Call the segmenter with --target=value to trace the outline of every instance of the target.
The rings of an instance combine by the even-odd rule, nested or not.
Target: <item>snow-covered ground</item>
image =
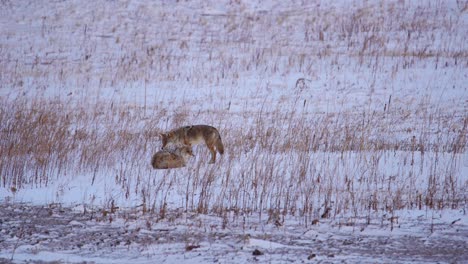
[[[282,263],[315,260],[326,262],[466,262],[468,229],[467,205],[468,171],[468,3],[464,1],[269,1],[57,1],[0,1],[0,248],[0,261],[42,261],[116,263],[191,262],[245,263],[254,261]],[[204,146],[195,147],[196,156],[182,169],[154,171],[149,164],[152,154],[161,147],[157,133],[191,124],[211,124],[219,129],[227,152],[213,165],[206,164],[210,156]]]
[[[448,263],[463,263],[468,257],[466,239],[468,235],[467,220],[460,211],[445,211],[441,213],[413,210],[398,213],[401,217],[391,223],[388,218],[374,219],[368,224],[365,219],[358,219],[354,222],[338,220],[334,221],[324,220],[311,227],[305,227],[292,217],[286,220],[287,225],[276,225],[272,222],[262,221],[255,217],[243,217],[239,224],[226,227],[222,218],[174,211],[168,213],[165,219],[156,219],[148,215],[141,215],[135,210],[123,210],[112,216],[93,211],[85,211],[83,207],[65,208],[55,204],[44,206],[32,206],[21,204],[2,204],[0,220],[2,224],[0,232],[2,249],[0,256],[2,262],[13,259],[15,263],[41,261],[108,263],[195,263],[249,263],[257,261],[263,263],[316,262],[377,263],[425,263],[429,262]]]

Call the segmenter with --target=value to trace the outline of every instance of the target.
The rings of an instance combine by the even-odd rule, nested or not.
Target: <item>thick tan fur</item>
[[[178,168],[186,166],[186,161],[190,156],[194,156],[191,147],[187,146],[181,146],[183,147],[178,147],[172,150],[165,149],[158,152],[153,155],[151,162],[152,167],[155,169],[163,169]]]
[[[219,133],[217,129],[211,126],[205,125],[196,125],[192,126],[184,126],[166,133],[161,133],[162,145],[163,150],[167,145],[174,144],[182,144],[188,146],[205,143],[211,153],[211,158],[210,163],[214,163],[216,159],[216,151],[223,155],[224,151],[224,147]]]

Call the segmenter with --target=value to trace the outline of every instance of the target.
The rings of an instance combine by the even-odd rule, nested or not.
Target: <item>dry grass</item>
[[[468,53],[464,48],[466,32],[462,17],[467,5],[458,3],[459,10],[453,10],[443,4],[389,2],[357,3],[345,7],[346,12],[312,2],[302,7],[276,10],[265,14],[261,12],[246,12],[242,4],[232,3],[226,7],[226,12],[220,15],[213,15],[200,8],[189,12],[184,9],[160,6],[156,3],[148,4],[148,8],[140,7],[129,13],[127,4],[119,2],[105,5],[108,10],[121,10],[129,16],[118,16],[106,12],[103,7],[97,8],[87,23],[83,23],[76,6],[65,8],[60,4],[53,6],[59,10],[54,19],[42,17],[41,29],[26,37],[15,31],[15,24],[4,27],[2,34],[7,36],[0,50],[2,72],[9,72],[0,76],[1,85],[23,89],[30,86],[32,78],[38,90],[52,85],[59,87],[114,87],[138,82],[154,84],[163,81],[183,80],[192,86],[199,87],[205,84],[218,85],[226,80],[237,83],[241,77],[254,71],[260,74],[271,75],[302,71],[307,77],[316,74],[316,62],[326,57],[358,57],[362,66],[387,58],[403,58],[401,67],[410,67],[419,61],[432,58],[442,65],[447,62],[466,64]],[[15,9],[13,3],[2,6],[13,15],[22,8]],[[27,38],[21,45],[16,45],[14,36]],[[59,50],[49,51],[51,46],[60,46]],[[106,21],[112,28],[101,28]],[[160,11],[156,15],[150,12],[153,8]],[[132,20],[133,16],[141,18],[136,23]],[[44,40],[38,44],[37,39]]]
[[[466,147],[468,116],[444,116],[436,112],[426,112],[424,117],[416,116],[407,121],[397,113],[376,113],[353,116],[347,113],[318,115],[274,110],[255,117],[238,116],[230,120],[225,120],[225,112],[213,113],[221,121],[219,126],[227,152],[215,165],[207,165],[208,155],[204,148],[198,148],[197,157],[186,169],[154,173],[149,164],[150,155],[160,146],[157,126],[167,113],[160,109],[145,110],[124,105],[118,106],[101,104],[94,107],[69,106],[59,101],[39,101],[35,102],[2,102],[0,118],[2,138],[0,172],[2,186],[16,190],[37,186],[46,186],[60,177],[78,177],[92,174],[91,186],[101,177],[115,177],[114,184],[119,186],[127,199],[140,197],[144,212],[150,211],[164,218],[169,197],[174,190],[184,193],[184,201],[179,201],[185,210],[201,213],[216,213],[222,216],[229,212],[239,216],[243,213],[268,213],[269,217],[281,221],[278,217],[289,214],[303,217],[306,224],[321,217],[340,217],[351,214],[357,217],[370,214],[387,214],[399,209],[426,209],[461,208],[466,205],[466,184],[463,180],[460,167]],[[168,123],[172,128],[189,121],[191,113],[174,113],[174,123]],[[119,206],[110,196],[107,207],[114,208]],[[425,131],[427,127],[447,128],[436,132]],[[390,125],[401,121],[403,131]],[[150,111],[152,118],[144,118],[142,111]],[[236,126],[240,123],[252,123],[249,127]]]
[[[219,214],[224,219],[241,219],[246,214],[256,214],[280,225],[285,214],[300,216],[307,225],[322,217],[361,217],[377,214],[388,221],[397,209],[425,209],[462,208],[466,206],[467,179],[462,176],[462,161],[467,145],[468,115],[459,109],[445,111],[423,99],[412,107],[405,106],[411,99],[388,101],[376,110],[370,108],[361,112],[339,111],[313,114],[298,110],[302,104],[324,103],[320,97],[296,100],[296,105],[279,101],[268,102],[254,112],[236,112],[226,91],[222,107],[193,111],[185,101],[171,101],[160,107],[147,104],[147,88],[155,90],[156,102],[165,100],[163,91],[177,85],[196,90],[202,87],[240,88],[248,75],[260,79],[302,72],[305,77],[315,77],[321,69],[330,81],[341,80],[335,76],[347,73],[343,68],[358,68],[355,72],[369,77],[369,84],[363,87],[372,96],[376,89],[377,77],[396,85],[405,84],[394,80],[405,70],[430,67],[437,69],[450,66],[462,73],[468,64],[463,15],[468,6],[457,0],[458,12],[447,8],[442,1],[414,8],[412,1],[366,1],[341,9],[328,8],[314,3],[298,8],[251,12],[234,0],[223,14],[211,14],[202,9],[163,7],[156,3],[135,7],[129,2],[108,2],[93,9],[88,3],[80,9],[68,2],[54,3],[55,16],[24,20],[22,3],[5,1],[0,4],[7,14],[0,32],[4,37],[0,43],[0,86],[28,98],[44,92],[54,92],[38,99],[0,98],[0,186],[15,192],[26,188],[48,186],[58,179],[91,176],[90,185],[97,184],[104,177],[111,178],[126,200],[141,199],[141,210],[165,218],[173,196],[182,197],[175,205],[191,212]],[[199,119],[220,129],[227,152],[216,165],[207,165],[206,151],[198,147],[197,158],[184,169],[155,173],[149,165],[151,155],[160,147],[158,132],[193,123]],[[102,95],[111,90],[141,90],[144,85],[145,103],[111,102]],[[41,28],[23,35],[18,25],[33,26],[42,20]],[[256,103],[261,90],[270,87],[250,87],[252,103]],[[119,205],[110,193],[106,205],[109,212]],[[349,89],[344,83],[338,88]],[[79,12],[83,8],[94,12]],[[328,89],[336,89],[330,82]]]

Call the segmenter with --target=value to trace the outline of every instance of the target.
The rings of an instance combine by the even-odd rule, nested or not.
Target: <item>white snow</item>
[[[0,224],[0,261],[20,262],[39,261],[114,263],[190,263],[199,262],[246,263],[254,261],[277,263],[310,261],[376,263],[441,261],[454,262],[467,260],[468,218],[466,214],[468,179],[467,125],[468,121],[468,5],[462,1],[272,1],[268,0],[248,1],[43,1],[23,0],[0,2],[0,108],[1,125],[0,202],[4,210]],[[209,124],[218,127],[226,149],[214,165],[208,165],[209,153],[203,145],[194,148],[196,156],[183,169],[153,171],[148,161],[160,147],[159,132],[194,124]],[[67,127],[63,134],[75,141],[67,152],[47,152],[48,164],[34,149],[53,147],[54,126]],[[41,131],[53,137],[46,147],[39,143],[20,150],[19,146],[42,136]],[[68,116],[57,124],[48,124],[46,110]],[[26,140],[11,128],[20,123],[32,132]],[[40,217],[58,225],[49,234]],[[27,211],[39,213],[29,222],[24,218]],[[45,124],[41,130],[33,130],[34,119]],[[90,153],[90,145],[104,154]],[[328,207],[332,209],[328,217],[321,217]],[[98,233],[111,236],[100,241]],[[119,242],[118,232],[128,240]],[[252,255],[256,248],[264,255]],[[463,151],[453,150],[458,143]]]

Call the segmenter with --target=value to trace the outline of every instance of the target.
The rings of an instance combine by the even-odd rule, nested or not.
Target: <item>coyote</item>
[[[177,148],[172,150],[166,149],[160,151],[154,154],[152,158],[151,163],[154,169],[161,169],[178,168],[186,166],[186,160],[191,156],[193,156],[192,148],[188,146],[175,147]]]
[[[162,133],[160,134],[162,141],[162,146],[163,150],[168,144],[182,144],[190,147],[193,145],[200,144],[204,142],[210,151],[211,153],[211,159],[209,163],[214,163],[216,159],[216,151],[223,155],[224,151],[224,147],[219,133],[217,129],[211,126],[205,125],[195,125],[191,126],[184,126],[166,133]]]

